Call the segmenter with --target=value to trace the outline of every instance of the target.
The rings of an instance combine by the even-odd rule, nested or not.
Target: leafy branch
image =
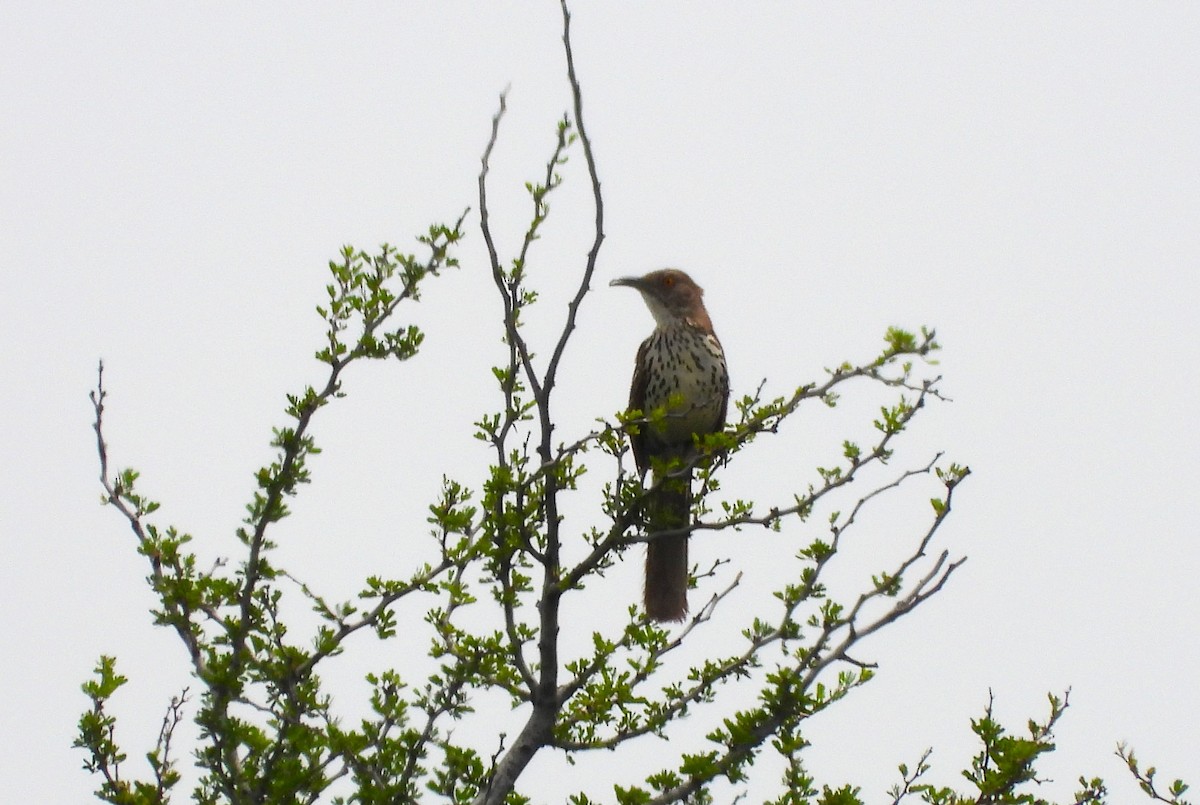
[[[329,752],[317,723],[328,720],[328,698],[321,695],[314,670],[320,660],[341,651],[345,639],[363,627],[374,626],[383,635],[391,631],[390,608],[407,593],[427,589],[435,579],[472,558],[469,547],[445,548],[441,563],[420,570],[406,583],[371,582],[365,595],[379,599],[373,607],[353,620],[354,606],[331,608],[302,584],[302,589],[338,627],[321,629],[311,652],[287,643],[278,608],[281,593],[272,584],[286,575],[270,563],[269,527],[289,514],[285,501],[310,479],[306,459],[320,451],[309,432],[316,412],[342,395],[342,373],[360,359],[408,359],[417,353],[424,335],[416,327],[389,324],[400,303],[419,299],[422,281],[458,264],[448,251],[462,236],[462,217],[452,226],[435,225],[419,240],[430,252],[423,261],[385,244],[374,257],[348,247],[329,266],[333,281],[327,286],[328,302],[317,309],[326,324],[326,345],[316,356],[330,368],[323,385],[289,396],[286,412],[295,424],[274,430],[275,460],[255,473],[257,487],[237,535],[248,555],[232,575],[223,574],[224,561],[205,571],[186,547],[193,537],[170,526],[164,530],[149,520],[160,505],[137,490],[138,473],[130,468],[112,472],[103,426],[107,394],[102,363],[92,399],[103,499],[125,518],[151,568],[150,584],[160,600],[154,622],[171,627],[184,645],[202,690],[197,721],[210,744],[199,752],[199,763],[208,773],[201,786],[207,797],[238,803],[260,801],[276,790],[302,790],[312,800],[342,772],[328,772],[336,753]],[[95,706],[82,720],[78,745],[91,752],[93,772],[115,767],[119,753],[111,739],[113,725],[101,705],[125,680],[114,673],[110,658],[101,658],[97,680],[84,687]],[[161,739],[158,789],[164,802],[170,768],[168,731]],[[98,794],[116,803],[123,795],[114,774]],[[171,708],[178,717],[182,700]]]

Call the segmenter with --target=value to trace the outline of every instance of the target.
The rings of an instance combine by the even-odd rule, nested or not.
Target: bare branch
[[[570,15],[566,0],[560,0],[563,17],[563,40],[568,72],[568,79],[572,93],[575,122],[588,170],[593,195],[594,213],[594,238],[588,253],[587,260],[577,291],[569,305],[567,319],[548,366],[545,379],[547,394],[554,385],[558,367],[570,337],[575,328],[575,322],[580,305],[589,289],[599,252],[605,236],[603,231],[604,213],[603,199],[591,142],[584,123],[581,85],[576,74],[570,36]]]

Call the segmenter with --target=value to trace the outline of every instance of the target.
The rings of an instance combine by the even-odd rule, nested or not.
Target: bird
[[[622,277],[609,284],[637,289],[655,320],[655,329],[638,348],[628,402],[630,411],[640,411],[645,420],[627,432],[636,465],[643,482],[649,471],[653,480],[644,506],[647,541],[643,603],[648,618],[660,622],[681,620],[687,615],[688,557],[688,532],[654,539],[655,533],[686,528],[690,525],[692,467],[667,469],[672,461],[688,464],[695,459],[695,438],[723,430],[726,418],[730,385],[725,355],[702,299],[703,290],[686,272],[668,267],[637,277]],[[652,412],[666,408],[662,417]]]

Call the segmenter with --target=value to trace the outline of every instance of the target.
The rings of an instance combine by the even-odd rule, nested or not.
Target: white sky
[[[1200,8],[1193,3],[969,4],[577,4],[575,52],[607,206],[607,240],[558,395],[564,437],[623,407],[633,350],[651,322],[635,295],[605,287],[610,278],[670,264],[688,269],[703,286],[740,395],[766,377],[778,393],[820,376],[822,367],[872,357],[888,324],[938,327],[948,403],[928,410],[896,461],[899,469],[941,450],[975,470],[938,545],[971,557],[942,596],[859,651],[881,664],[880,677],[812,725],[810,767],[823,783],[859,782],[879,802],[896,769],[934,745],[935,780],[952,784],[975,747],[967,725],[994,689],[1000,715],[1015,727],[1045,712],[1044,693],[1074,688],[1043,793],[1065,799],[1079,774],[1106,776],[1118,802],[1139,796],[1111,751],[1123,739],[1168,774],[1200,783],[1198,536],[1196,272],[1200,264]],[[196,534],[203,557],[225,556],[286,394],[316,380],[325,265],[347,241],[370,251],[385,240],[408,248],[428,224],[474,207],[478,162],[499,91],[511,84],[510,109],[494,159],[493,213],[502,249],[515,247],[527,212],[522,182],[539,177],[567,98],[556,3],[209,6],[9,2],[0,7],[0,253],[3,267],[2,590],[6,655],[0,666],[0,787],[13,802],[85,802],[93,786],[70,745],[84,700],[78,689],[100,653],[115,654],[132,683],[115,703],[134,774],[171,694],[187,683],[184,652],[168,632],[150,627],[144,565],[118,515],[100,507],[88,394],[100,356],[108,365],[111,460],[143,471],[143,490],[164,502],[161,520]],[[427,349],[413,363],[354,371],[345,400],[318,419],[314,479],[279,532],[282,562],[339,598],[370,572],[402,571],[424,545],[425,511],[444,472],[477,481],[484,453],[469,424],[495,403],[488,367],[499,358],[497,312],[474,215],[459,271],[435,282],[413,315],[428,331]],[[589,241],[586,183],[578,150],[532,271],[546,292],[530,333],[546,335],[560,319]],[[816,446],[847,436],[817,411],[745,464],[747,488],[800,489],[824,457]],[[772,563],[737,558],[788,557],[811,532],[794,528],[781,539],[748,532],[696,545],[697,557],[731,556],[751,597]],[[638,595],[640,559],[631,556],[579,613],[619,612]],[[912,535],[877,521],[863,536],[905,545]],[[580,785],[578,778],[530,790],[550,803]],[[881,570],[868,552],[850,572]]]

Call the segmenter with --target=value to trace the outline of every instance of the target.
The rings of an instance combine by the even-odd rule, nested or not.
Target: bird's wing
[[[630,389],[629,410],[640,410],[644,416],[648,381],[648,375],[644,368],[646,355],[651,339],[647,338],[640,346],[637,355]],[[649,458],[647,454],[646,435],[646,425],[641,425],[636,434],[631,432],[629,436],[632,450],[639,473],[644,476],[649,469]]]
[[[727,365],[725,368],[725,376],[723,385],[725,390],[721,400],[719,413],[714,426],[713,431],[718,432],[724,429],[727,421],[728,405],[731,387],[729,379]],[[717,344],[723,356],[724,353],[719,341],[714,333],[710,336]]]

